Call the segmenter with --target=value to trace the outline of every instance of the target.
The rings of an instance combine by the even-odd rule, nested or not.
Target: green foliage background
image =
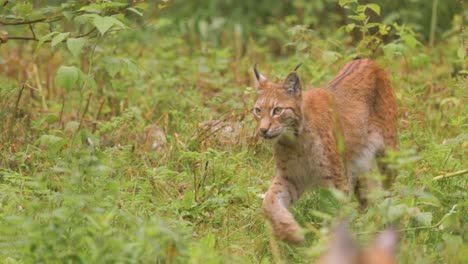
[[[278,262],[310,263],[326,249],[330,226],[339,217],[347,218],[358,242],[367,244],[390,223],[396,225],[400,236],[398,258],[401,263],[464,263],[468,262],[467,229],[467,146],[468,130],[466,37],[465,22],[468,14],[464,1],[338,1],[330,0],[210,1],[40,1],[0,0],[0,258],[6,263],[225,263]],[[325,84],[345,63],[357,55],[370,57],[385,68],[395,88],[398,100],[400,152],[391,154],[389,161],[399,169],[398,179],[390,192],[374,191],[371,207],[359,212],[356,201],[329,190],[321,190],[305,195],[291,210],[306,231],[307,244],[292,246],[274,240],[262,216],[260,195],[268,188],[273,173],[270,143],[257,137],[250,112],[255,95],[250,67],[257,62],[259,70],[270,79],[280,80],[301,61],[300,76],[309,89]]]

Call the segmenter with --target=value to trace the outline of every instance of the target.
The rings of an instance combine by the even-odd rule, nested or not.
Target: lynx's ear
[[[257,64],[254,64],[253,69],[253,71],[257,81],[260,83],[261,82],[267,81],[267,79],[261,74],[260,74],[256,68]]]
[[[284,82],[283,87],[285,91],[288,95],[295,96],[300,96],[302,88],[299,77],[298,76],[295,72],[291,72],[286,78]]]
[[[253,71],[255,76],[256,82],[256,89],[257,93],[260,93],[261,91],[261,84],[267,81],[266,77],[265,77],[261,74],[260,74],[256,68],[256,64],[257,66],[256,62],[253,67]]]
[[[296,71],[301,67],[302,63],[299,63],[294,69],[293,71]]]

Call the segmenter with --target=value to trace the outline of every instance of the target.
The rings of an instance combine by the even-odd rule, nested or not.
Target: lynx
[[[391,229],[386,230],[377,235],[372,245],[364,249],[360,248],[353,240],[349,232],[345,223],[340,223],[333,231],[331,242],[328,251],[315,262],[317,264],[397,264],[396,255],[396,251],[398,236],[395,230]]]
[[[258,124],[258,133],[266,139],[272,139],[276,174],[269,189],[264,196],[263,210],[272,225],[274,234],[284,241],[296,243],[304,240],[297,222],[288,210],[288,206],[299,198],[304,191],[321,186],[337,188],[347,193],[352,189],[361,205],[366,207],[367,201],[365,190],[368,183],[365,176],[372,170],[374,158],[383,157],[388,149],[397,149],[397,119],[395,94],[389,79],[382,68],[369,59],[358,58],[347,63],[334,79],[323,87],[304,91],[296,71],[298,67],[285,78],[283,82],[277,83],[269,81],[253,67],[256,83],[257,99],[253,110],[253,114]],[[385,163],[378,159],[379,170],[388,177],[382,182],[385,187],[389,187],[393,180],[394,174]]]

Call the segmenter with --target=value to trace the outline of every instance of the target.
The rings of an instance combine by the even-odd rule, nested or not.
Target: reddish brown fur
[[[373,158],[385,155],[386,149],[397,149],[397,127],[395,94],[388,78],[382,68],[367,58],[349,62],[326,87],[303,91],[298,77],[295,72],[290,73],[282,83],[272,83],[255,71],[258,97],[254,109],[254,115],[258,122],[259,131],[265,138],[274,138],[273,151],[276,164],[276,175],[271,186],[264,199],[263,207],[266,215],[271,221],[275,234],[285,241],[296,242],[303,241],[303,236],[299,233],[300,228],[287,208],[294,201],[308,188],[320,185],[338,188],[346,192],[353,188],[361,204],[365,205],[367,200],[362,189],[369,185],[363,176],[370,172]],[[380,162],[381,170],[387,174],[386,187],[391,184],[394,175]],[[341,150],[339,144],[340,138],[345,143]]]

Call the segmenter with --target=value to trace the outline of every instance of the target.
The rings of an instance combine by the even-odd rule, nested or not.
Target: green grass
[[[433,181],[434,176],[467,169],[468,108],[466,75],[454,70],[467,62],[457,57],[458,39],[452,36],[432,49],[420,46],[392,59],[379,54],[373,56],[389,73],[398,97],[400,152],[390,159],[400,172],[392,191],[376,193],[369,209],[360,212],[355,201],[340,201],[340,197],[327,190],[305,195],[291,210],[307,232],[307,244],[302,246],[291,246],[273,239],[262,215],[260,195],[268,188],[273,172],[270,143],[255,137],[255,123],[250,113],[255,94],[252,85],[251,66],[257,61],[261,72],[272,78],[284,77],[298,62],[304,63],[299,73],[306,84],[316,87],[330,79],[355,51],[342,35],[330,36],[340,47],[335,51],[330,43],[308,35],[309,41],[317,40],[315,48],[295,52],[293,47],[274,55],[267,41],[242,40],[249,43],[241,49],[235,42],[223,41],[217,47],[201,40],[195,48],[185,44],[187,36],[167,29],[162,18],[157,27],[135,32],[124,32],[105,41],[96,55],[98,90],[72,90],[62,96],[63,90],[53,84],[53,74],[59,63],[78,64],[62,49],[53,54],[45,51],[35,56],[6,57],[7,53],[20,55],[35,47],[30,43],[7,43],[0,52],[7,63],[0,65],[0,95],[2,126],[0,133],[0,258],[6,263],[112,263],[120,262],[163,263],[265,263],[277,261],[288,263],[311,263],[327,245],[329,227],[334,218],[347,217],[358,241],[369,241],[390,222],[401,228],[398,257],[401,263],[466,263],[468,254],[467,235],[467,173]],[[113,79],[108,76],[99,60],[106,56],[129,58],[139,67],[136,73],[123,69]],[[337,53],[336,62],[323,55],[330,49]],[[165,141],[153,133],[156,126],[164,131]],[[266,32],[262,37],[268,40],[271,36]],[[219,120],[216,124],[203,122]]]

